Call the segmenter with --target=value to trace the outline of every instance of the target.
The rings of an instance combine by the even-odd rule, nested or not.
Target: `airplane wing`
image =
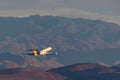
[[[58,55],[58,53],[56,52],[54,53],[47,53],[47,55]]]
[[[34,49],[30,50],[26,50],[28,51],[32,51],[34,53],[32,54],[28,54],[31,55],[38,56],[39,55],[39,51],[37,49]]]

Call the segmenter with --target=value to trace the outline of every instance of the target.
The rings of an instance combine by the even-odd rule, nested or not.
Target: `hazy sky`
[[[109,21],[113,22],[120,23],[120,9],[119,9],[120,7],[119,2],[120,4],[120,0],[0,0],[0,16],[16,16],[21,17],[28,16],[32,14],[50,15],[55,15],[71,17],[79,17],[93,19],[100,19]]]

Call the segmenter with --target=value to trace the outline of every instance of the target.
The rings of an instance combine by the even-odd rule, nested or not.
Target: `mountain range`
[[[119,55],[120,49],[120,36],[119,38],[120,32],[120,25],[113,23],[106,22],[99,20],[91,20],[79,18],[72,18],[57,16],[50,16],[30,15],[32,16],[22,18],[12,17],[0,17],[0,64],[0,68],[10,68],[14,66],[15,67],[26,68],[24,67],[31,68],[40,68],[45,70],[48,69],[60,67],[67,65],[78,63],[91,62],[100,63],[104,63],[110,65],[112,65],[114,62],[119,61],[120,57],[119,59],[120,53]],[[49,46],[53,47],[53,51],[58,52],[58,56],[52,56],[40,57],[42,56],[37,57],[26,55],[24,55],[30,52],[26,52],[26,50],[35,48],[40,50],[45,48]]]
[[[0,70],[0,79],[3,80],[22,80],[20,79],[25,80],[120,80],[120,73],[117,69],[107,66],[101,64],[91,63],[81,63],[79,64],[75,64],[71,65],[58,68],[45,71],[37,70],[38,69],[22,68],[16,68],[6,69]]]

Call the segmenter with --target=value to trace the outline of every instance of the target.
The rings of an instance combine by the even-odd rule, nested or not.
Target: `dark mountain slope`
[[[50,70],[50,72],[55,72],[62,75],[66,76],[68,78],[65,80],[119,80],[120,79],[120,75],[116,70],[106,66],[100,64],[88,63],[80,63],[82,64],[77,64],[73,65],[60,68]]]

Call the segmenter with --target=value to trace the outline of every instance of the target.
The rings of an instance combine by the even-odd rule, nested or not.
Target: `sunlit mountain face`
[[[2,55],[1,59],[0,63],[1,62],[0,66],[3,68],[8,65],[11,66],[10,64],[14,64],[14,66],[26,67],[35,68],[41,67],[42,69],[45,68],[49,69],[54,68],[60,67],[64,65],[68,65],[76,63],[92,62],[99,63],[104,63],[110,65],[117,61],[119,61],[120,43],[120,36],[119,38],[120,32],[120,26],[117,24],[105,22],[98,20],[90,20],[79,18],[71,18],[56,16],[45,16],[34,15],[27,17],[23,18],[11,17],[0,17],[0,55]],[[24,55],[32,52],[26,52],[26,50],[35,48],[41,50],[49,46],[53,48],[53,52],[58,52],[58,56],[47,56],[43,58],[44,57],[36,57],[28,55]]]

